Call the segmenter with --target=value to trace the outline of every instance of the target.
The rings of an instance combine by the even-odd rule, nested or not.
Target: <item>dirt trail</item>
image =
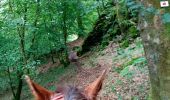
[[[139,98],[137,99],[144,100],[147,96],[147,95],[149,88],[149,81],[148,77],[147,66],[140,67],[140,65],[130,65],[130,67],[126,66],[130,70],[126,71],[128,77],[124,77],[119,73],[115,71],[115,68],[118,68],[134,60],[134,59],[143,57],[143,51],[141,47],[140,48],[135,44],[130,45],[129,47],[118,53],[118,48],[116,44],[110,43],[110,44],[105,50],[98,52],[90,52],[86,54],[86,56],[81,57],[80,56],[79,61],[81,64],[82,69],[77,72],[72,73],[75,75],[66,75],[61,77],[58,82],[53,82],[53,83],[49,85],[61,85],[65,84],[67,85],[69,84],[74,85],[79,88],[82,89],[90,83],[94,81],[101,73],[104,69],[107,69],[107,73],[106,78],[103,85],[102,90],[99,95],[99,100],[117,100],[122,98],[124,100],[130,100],[134,98]],[[72,67],[75,68],[75,66],[73,63]],[[135,74],[131,74],[132,71]],[[119,54],[119,53],[123,53],[124,54]],[[131,78],[126,78],[129,77]]]
[[[122,51],[117,51],[118,49],[117,45],[112,43],[110,43],[110,44],[105,50],[98,52],[89,52],[85,54],[85,56],[79,58],[79,61],[81,64],[82,69],[77,72],[73,72],[69,70],[70,74],[65,74],[61,76],[59,80],[54,80],[45,85],[48,86],[46,87],[57,85],[55,86],[62,85],[74,85],[79,88],[82,89],[90,83],[94,81],[102,72],[105,69],[107,69],[107,74],[101,91],[99,95],[98,96],[99,100],[119,100],[117,99],[126,100],[133,100],[131,99],[140,100],[145,100],[147,97],[149,89],[149,82],[147,66],[143,65],[141,67],[142,63],[136,64],[131,64],[129,62],[136,61],[138,61],[134,59],[138,58],[142,58],[143,56],[143,48],[136,44],[135,43],[131,45],[127,48]],[[45,64],[40,67],[39,72],[46,73],[50,68],[55,67],[59,65],[59,62],[58,62],[54,64],[49,61],[49,63]],[[129,63],[130,65],[125,66],[125,67],[130,69],[126,71],[126,77],[125,77],[119,74],[121,73],[116,72],[115,68],[118,68],[124,65],[128,64]],[[69,66],[70,69],[75,68],[76,68],[74,64]],[[133,72],[133,74],[130,73]],[[142,59],[137,59],[140,60]],[[131,78],[126,78],[129,77]]]
[[[101,74],[102,70],[107,69],[107,75],[105,80],[103,86],[102,90],[99,95],[99,100],[117,100],[121,98],[124,100],[130,100],[134,98],[142,99],[140,100],[146,99],[149,88],[149,82],[148,77],[147,66],[143,66],[142,71],[138,64],[138,68],[136,65],[131,65],[130,69],[129,69],[128,73],[132,72],[136,74],[132,74],[131,78],[122,77],[118,72],[112,70],[116,67],[120,67],[126,63],[127,63],[134,59],[134,58],[138,58],[143,57],[142,48],[138,48],[134,49],[132,48],[136,47],[134,44],[130,45],[130,47],[123,50],[130,56],[121,58],[121,57],[120,53],[118,56],[117,51],[117,45],[111,43],[106,49],[101,52],[90,53],[84,57],[79,60],[83,65],[82,66],[82,67],[84,70],[78,72],[76,76],[71,78],[72,82],[74,82],[74,85],[79,86],[77,87],[82,88],[86,86],[93,81]],[[130,52],[130,54],[128,54],[128,50],[130,50],[132,49]],[[114,63],[113,60],[115,58],[118,60],[114,60]],[[129,60],[128,57],[131,57]]]
[[[89,84],[90,83],[94,81],[101,73],[104,69],[107,69],[107,74],[109,73],[113,65],[112,59],[116,54],[117,53],[112,51],[117,51],[112,48],[113,47],[108,46],[105,50],[100,53],[92,54],[89,53],[89,54],[84,57],[80,59],[79,58],[79,62],[81,62],[83,70],[79,70],[79,71],[76,76],[77,77],[74,77],[70,80],[74,80],[73,83],[75,85],[79,88],[83,88]],[[114,100],[112,99],[108,99],[112,97],[104,96],[105,92],[105,91],[102,90],[100,93],[99,98],[102,100]],[[106,83],[107,85],[107,76],[106,74],[106,80],[105,78],[103,86],[104,88]],[[104,54],[105,55],[101,55],[103,52]]]

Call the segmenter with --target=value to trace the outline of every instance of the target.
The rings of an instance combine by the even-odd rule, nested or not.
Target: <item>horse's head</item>
[[[83,91],[80,90],[75,87],[64,87],[58,88],[56,92],[53,92],[46,89],[34,82],[27,76],[26,75],[26,80],[31,90],[31,91],[35,98],[35,100],[95,100],[97,95],[100,90],[101,90],[103,81],[106,73],[106,70],[104,70],[100,76],[93,82],[88,85]]]

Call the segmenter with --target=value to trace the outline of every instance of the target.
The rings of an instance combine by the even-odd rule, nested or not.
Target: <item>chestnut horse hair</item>
[[[26,75],[25,77],[26,81],[27,82],[29,87],[31,90],[31,91],[35,98],[35,100],[96,100],[96,98],[98,94],[98,93],[101,89],[102,88],[102,84],[106,74],[106,70],[104,70],[100,76],[93,82],[88,85],[88,86],[83,89],[85,90],[81,90],[75,87],[69,86],[62,87],[58,87],[56,91],[54,92],[50,91],[39,85],[31,80],[29,76]]]

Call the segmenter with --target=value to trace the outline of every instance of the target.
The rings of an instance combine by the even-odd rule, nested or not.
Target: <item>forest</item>
[[[169,4],[170,0],[0,0],[0,100],[170,100],[170,18],[170,9]]]

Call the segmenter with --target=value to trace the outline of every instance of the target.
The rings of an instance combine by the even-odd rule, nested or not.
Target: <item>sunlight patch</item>
[[[68,35],[67,42],[71,42],[78,39],[78,35],[76,34],[70,34],[72,35]]]

